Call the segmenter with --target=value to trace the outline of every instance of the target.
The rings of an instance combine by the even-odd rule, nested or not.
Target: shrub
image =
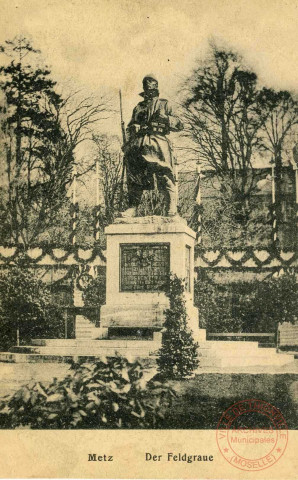
[[[211,281],[207,276],[203,276],[203,278],[195,282],[194,291],[194,304],[199,308],[200,322],[200,328],[207,328],[207,332],[241,332],[243,329],[243,320],[241,316],[233,317],[233,292],[235,300],[235,289],[231,290],[231,286],[217,284]]]
[[[294,323],[297,319],[297,285],[295,275],[287,273],[277,278],[272,277],[263,281],[243,282],[224,284],[216,284],[203,272],[199,281],[195,282],[194,298],[200,314],[200,324],[202,328],[206,328],[208,332],[254,332],[258,333],[265,332],[276,332],[278,323],[289,322]]]
[[[259,282],[255,299],[255,306],[256,314],[259,320],[259,331],[263,331],[276,332],[278,323],[288,322],[293,323],[297,322],[298,302],[298,298],[297,291],[298,289],[295,275],[290,273],[286,273],[279,277],[268,280],[264,282]]]
[[[97,277],[93,278],[88,284],[83,291],[82,298],[83,296],[84,306],[87,307],[98,308],[106,302],[106,269],[102,269],[98,274]],[[95,323],[97,322],[98,318],[98,314],[95,310],[95,312],[88,315],[89,319]]]
[[[176,393],[168,386],[155,381],[145,382],[142,365],[138,361],[132,362],[118,356],[108,359],[102,358],[98,361],[93,363],[75,364],[73,373],[60,381],[54,380],[48,387],[38,382],[24,387],[0,405],[0,424],[2,428],[14,428],[20,426],[24,426],[36,429],[47,428],[51,429],[100,428],[154,428],[160,425]]]
[[[184,296],[184,288],[182,280],[175,275],[170,277],[168,293],[167,293],[170,303],[169,307],[165,312],[166,319],[164,324],[165,330],[162,337],[162,346],[158,353],[157,363],[159,372],[169,378],[183,378],[190,375],[198,366],[198,344],[194,341],[191,330],[189,329],[187,321],[187,315]]]
[[[17,343],[17,330],[21,340],[26,341],[35,336],[49,336],[60,327],[63,325],[63,319],[56,308],[51,303],[51,297],[50,288],[39,279],[38,279],[34,273],[23,264],[11,266],[0,272],[0,289],[1,293],[0,304],[0,328],[1,334],[0,347],[6,349]]]

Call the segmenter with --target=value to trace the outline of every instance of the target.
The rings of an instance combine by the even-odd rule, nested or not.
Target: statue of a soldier
[[[177,214],[177,204],[174,168],[174,158],[171,144],[167,136],[172,131],[176,132],[182,130],[183,126],[179,119],[172,114],[172,110],[167,100],[159,98],[158,83],[154,75],[150,74],[143,78],[143,91],[140,95],[144,98],[133,110],[132,118],[127,127],[128,140],[124,147],[127,176],[128,200],[129,208],[121,215],[125,217],[134,217],[141,201],[143,190],[154,190],[154,176],[156,177],[158,189],[164,193],[165,197],[167,215],[171,216]]]

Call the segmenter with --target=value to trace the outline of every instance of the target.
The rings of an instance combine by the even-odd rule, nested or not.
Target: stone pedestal
[[[198,311],[193,304],[194,272],[194,258],[195,232],[188,227],[184,219],[178,216],[168,217],[151,216],[125,219],[120,218],[106,228],[107,244],[106,258],[107,264],[106,305],[101,307],[100,324],[100,338],[106,338],[116,335],[134,335],[147,336],[157,341],[161,340],[161,332],[164,321],[164,311],[168,306],[168,299],[165,294],[165,283],[170,272],[185,280],[186,291],[187,309],[190,320],[190,326],[196,338],[203,340],[205,331],[199,331]]]

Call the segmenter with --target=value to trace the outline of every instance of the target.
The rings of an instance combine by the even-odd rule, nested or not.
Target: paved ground
[[[50,382],[54,377],[63,378],[69,370],[70,366],[69,364],[57,363],[37,363],[33,364],[25,363],[0,363],[0,397],[12,393],[23,385],[28,383],[33,380],[44,382]]]
[[[50,382],[55,376],[59,379],[64,377],[70,369],[70,365],[63,363],[8,363],[0,362],[0,397],[14,392],[21,386],[28,383],[32,380],[44,382]],[[198,368],[195,374],[211,374],[215,373],[224,374],[251,374],[255,375],[262,374],[298,374],[298,360],[288,365],[277,367],[266,366],[260,367],[255,366],[245,367],[208,367]],[[150,373],[149,377],[157,373],[154,367]]]

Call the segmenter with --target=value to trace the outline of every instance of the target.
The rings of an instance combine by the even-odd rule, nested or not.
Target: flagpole
[[[71,241],[72,245],[76,245],[76,238],[77,218],[77,194],[76,190],[77,186],[76,184],[77,178],[77,172],[76,167],[74,164],[73,170],[73,174],[72,195],[72,208],[71,229]]]
[[[100,212],[100,195],[99,176],[99,158],[97,158],[96,161],[96,202],[95,221],[95,240],[97,241],[99,240],[100,232],[99,224],[100,224],[99,220]]]
[[[273,245],[275,246],[277,242],[277,234],[278,228],[277,224],[276,205],[276,196],[275,175],[275,165],[273,159],[272,162],[271,172],[272,190],[272,212],[273,222],[272,226],[273,230],[272,229]]]
[[[197,222],[198,220],[197,235],[197,241],[198,245],[201,245],[202,241],[202,224],[201,205],[202,201],[201,194],[201,167],[199,163],[197,166],[197,173],[198,177],[197,182],[197,189],[196,202],[198,206],[198,215]]]
[[[297,241],[298,223],[298,145],[297,140],[292,151],[293,156],[289,158],[292,165],[294,171],[295,179],[295,205],[296,209],[295,216],[295,225],[294,229],[295,233],[295,246],[297,245]]]

